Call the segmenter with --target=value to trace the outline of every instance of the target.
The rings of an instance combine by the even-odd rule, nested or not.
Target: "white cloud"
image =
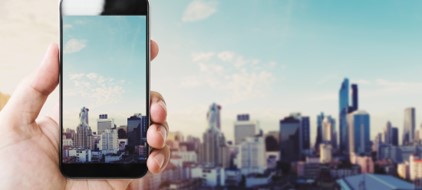
[[[202,20],[207,18],[214,14],[217,10],[217,2],[212,0],[211,1],[199,0],[193,0],[188,6],[183,15],[182,20],[184,22],[192,22]]]
[[[113,78],[103,76],[99,74],[95,73],[73,73],[69,74],[68,78],[70,81],[70,85],[69,89],[65,95],[68,96],[75,96],[92,99],[98,106],[105,103],[112,103],[117,102],[124,92],[124,89],[122,85],[124,85],[126,81],[120,80],[118,81]]]
[[[259,64],[263,61],[253,58],[246,58],[242,55],[231,51],[223,51],[218,53],[210,52],[197,53],[192,56],[192,62],[197,64],[198,71],[196,75],[184,77],[181,81],[181,86],[185,88],[197,88],[204,87],[210,90],[213,90],[225,98],[224,99],[219,102],[226,104],[239,102],[267,95],[271,84],[275,78],[272,72],[275,62],[271,64]]]
[[[68,41],[67,41],[64,47],[64,53],[68,54],[73,53],[79,52],[80,51],[86,47],[86,42],[85,40],[71,39]]]
[[[236,56],[235,55],[233,52],[229,51],[226,51],[219,53],[218,56],[219,59],[226,62],[229,61],[234,60],[232,59]]]
[[[202,52],[200,53],[194,53],[192,56],[192,61],[195,62],[199,62],[208,61],[216,54],[212,52]]]

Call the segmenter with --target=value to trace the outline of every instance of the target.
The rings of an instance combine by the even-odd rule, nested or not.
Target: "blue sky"
[[[146,59],[145,55],[146,49],[146,42],[145,38],[146,28],[146,18],[143,16],[133,16],[129,17],[117,16],[109,16],[105,17],[95,16],[65,16],[63,20],[64,37],[63,44],[64,60],[63,58],[64,100],[64,128],[76,128],[79,122],[78,117],[79,112],[83,105],[90,109],[90,125],[96,132],[96,120],[99,114],[109,114],[109,117],[114,118],[117,125],[126,125],[126,119],[135,113],[146,114],[146,93],[145,89],[146,79]]]
[[[417,129],[421,123],[422,87],[422,79],[418,77],[422,67],[421,43],[422,23],[421,1],[355,1],[346,2],[340,1],[233,0],[229,1],[215,0],[183,0],[175,1],[151,0],[151,36],[160,43],[160,55],[152,65],[152,89],[162,92],[166,98],[169,109],[169,122],[172,129],[200,137],[206,128],[206,110],[213,101],[222,105],[222,124],[223,130],[229,139],[233,138],[233,123],[238,113],[250,113],[253,119],[259,120],[264,131],[278,130],[278,121],[291,112],[300,112],[311,117],[313,136],[315,132],[316,115],[322,111],[338,118],[338,91],[343,78],[348,77],[352,82],[360,84],[360,108],[369,112],[372,118],[372,127],[371,138],[383,129],[389,119],[402,133],[404,108],[414,106],[417,110]]]

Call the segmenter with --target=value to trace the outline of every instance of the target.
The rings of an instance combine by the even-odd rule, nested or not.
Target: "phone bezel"
[[[63,66],[62,58],[63,54],[63,23],[62,4],[63,0],[60,0],[59,4],[60,36],[60,54],[59,79],[60,117],[60,130],[59,165],[61,173],[66,177],[71,178],[139,178],[144,176],[148,171],[146,163],[134,164],[64,164],[62,158],[62,148],[63,120],[63,110],[62,106],[63,100]],[[144,7],[140,13],[135,15],[144,15],[146,16],[146,52],[146,75],[147,79],[146,90],[146,117],[150,117],[149,109],[150,111],[150,34],[149,36],[150,30],[149,24],[150,20],[149,15],[149,4],[148,0],[142,0],[142,6]],[[135,14],[112,14],[115,15],[133,15]],[[148,151],[151,148],[147,145]],[[107,16],[106,14],[101,16]]]

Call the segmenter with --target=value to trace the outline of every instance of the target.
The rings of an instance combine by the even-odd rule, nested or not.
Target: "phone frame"
[[[63,139],[63,89],[63,44],[63,17],[62,4],[63,0],[59,0],[60,40],[60,51],[59,59],[60,63],[59,68],[59,81],[60,117],[59,121],[60,131],[59,156],[59,167],[61,172],[65,177],[72,178],[91,178],[95,179],[102,178],[113,178],[117,179],[126,178],[140,178],[147,174],[148,170],[146,163],[147,163],[148,157],[145,163],[137,164],[138,163],[130,164],[110,164],[106,163],[96,164],[86,164],[82,163],[78,164],[64,164],[62,156],[63,146],[62,147]],[[150,13],[148,0],[140,0],[143,7],[142,10],[139,14],[111,14],[114,15],[146,15],[146,53],[146,76],[147,78],[146,83],[146,116],[150,119],[150,59],[151,55],[150,48],[150,18],[149,13]],[[147,143],[148,155],[149,156],[151,149]],[[147,130],[149,128],[150,120],[148,120]],[[100,16],[110,16],[108,15],[97,15]]]

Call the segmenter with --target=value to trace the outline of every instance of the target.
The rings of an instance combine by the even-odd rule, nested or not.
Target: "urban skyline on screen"
[[[146,114],[147,109],[146,88],[147,81],[146,64],[146,16],[63,16],[63,25],[63,112],[63,163],[128,163],[145,161],[148,154],[148,147],[146,143],[146,131],[149,119]]]

